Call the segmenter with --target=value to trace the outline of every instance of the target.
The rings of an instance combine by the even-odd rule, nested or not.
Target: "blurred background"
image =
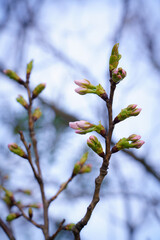
[[[99,173],[102,160],[87,147],[86,141],[90,134],[86,136],[77,135],[68,126],[69,121],[86,120],[96,124],[100,119],[103,125],[107,125],[107,116],[105,103],[95,95],[80,96],[74,92],[75,87],[74,80],[86,78],[94,85],[100,84],[109,91],[108,61],[114,43],[120,42],[119,51],[122,56],[119,66],[124,68],[127,72],[127,77],[117,87],[115,94],[113,112],[115,117],[123,107],[136,103],[143,110],[138,117],[129,119],[118,124],[115,128],[113,136],[114,144],[121,138],[135,133],[141,136],[146,143],[141,149],[125,151],[113,155],[110,164],[109,171],[101,190],[101,200],[94,211],[91,219],[86,227],[81,232],[83,240],[119,240],[160,240],[160,127],[160,113],[159,109],[160,93],[160,1],[130,0],[0,0],[0,151],[0,182],[8,189],[16,193],[16,198],[26,204],[36,202],[41,202],[39,190],[30,167],[26,161],[9,152],[7,145],[14,142],[22,146],[17,132],[21,129],[28,140],[27,113],[16,101],[16,97],[20,94],[26,97],[26,93],[22,87],[2,74],[4,69],[12,69],[25,79],[26,64],[32,59],[34,60],[34,67],[31,77],[31,87],[33,88],[39,83],[46,82],[46,89],[34,103],[34,107],[40,106],[44,116],[36,123],[36,132],[44,181],[48,198],[55,194],[61,183],[67,180],[70,176],[75,162],[79,160],[85,151],[89,151],[88,163],[92,164],[93,169],[91,173],[76,177],[68,187],[50,207],[50,229],[52,234],[64,217],[67,223],[79,221],[84,215],[92,197],[94,186],[94,180]],[[42,232],[24,220],[20,218],[12,223],[12,228],[17,240],[33,239],[43,239]],[[8,213],[8,209],[2,199],[4,194],[0,191],[0,216],[4,221]],[[55,239],[73,239],[72,233],[62,232]],[[34,210],[34,219],[42,223],[42,211]],[[32,197],[27,197],[17,190],[29,188],[32,192]],[[6,236],[0,227],[0,239],[7,240]],[[103,144],[103,139],[99,138]]]

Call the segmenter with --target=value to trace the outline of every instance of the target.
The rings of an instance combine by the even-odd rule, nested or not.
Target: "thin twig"
[[[16,203],[13,205],[17,206],[17,207],[21,213],[23,217],[34,225],[38,228],[42,229],[43,231],[43,225],[37,223],[29,217],[27,216],[23,210],[22,206],[18,203],[14,202]]]
[[[29,87],[29,78],[27,78],[26,81],[26,87],[28,95],[29,100],[28,111],[28,115],[29,119],[28,123],[29,127],[29,131],[31,139],[33,145],[34,155],[35,153],[36,165],[38,170],[38,174],[36,178],[39,184],[43,205],[44,223],[43,232],[46,240],[48,237],[49,226],[48,221],[48,203],[45,194],[44,189],[44,185],[41,170],[39,160],[39,156],[37,146],[37,141],[35,136],[34,127],[34,122],[32,116],[32,100],[31,91]]]
[[[21,141],[22,141],[26,149],[28,156],[28,158],[27,158],[31,167],[33,172],[36,179],[38,178],[38,176],[33,164],[32,159],[30,148],[27,144],[27,143],[25,139],[22,131],[19,131]]]
[[[55,195],[51,197],[48,201],[48,205],[50,205],[50,203],[56,199],[63,190],[65,190],[69,182],[73,180],[71,179],[73,179],[75,175],[72,175],[65,183],[61,184],[60,188]]]

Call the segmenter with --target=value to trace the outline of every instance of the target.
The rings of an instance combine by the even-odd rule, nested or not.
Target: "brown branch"
[[[17,207],[21,213],[23,217],[34,225],[38,228],[42,229],[43,231],[43,225],[37,223],[25,214],[25,212],[24,212],[22,207],[21,204],[15,202],[14,205],[17,206]]]
[[[63,190],[65,190],[69,182],[71,182],[75,175],[72,175],[65,183],[61,184],[60,188],[55,195],[48,200],[48,205],[49,207],[50,203],[54,201],[59,195]]]
[[[85,225],[87,225],[88,221],[89,221],[93,211],[100,199],[100,191],[103,180],[108,173],[109,162],[111,155],[110,147],[111,143],[111,139],[114,126],[113,124],[112,115],[112,111],[113,97],[116,86],[116,85],[111,78],[110,83],[111,83],[110,88],[110,95],[109,99],[106,100],[106,102],[108,110],[109,130],[108,130],[106,138],[106,152],[104,157],[103,160],[102,166],[101,166],[99,175],[95,180],[95,187],[93,197],[91,202],[87,208],[87,210],[85,216],[73,227],[72,231],[76,240],[80,240],[80,232]],[[112,77],[112,75],[110,72],[110,77]]]
[[[12,232],[9,228],[3,221],[0,217],[0,225],[3,230],[6,234],[10,240],[15,240],[15,238]]]
[[[47,239],[48,240],[53,240],[63,228],[63,225],[65,221],[65,219],[63,219],[60,224],[57,230],[52,236]]]

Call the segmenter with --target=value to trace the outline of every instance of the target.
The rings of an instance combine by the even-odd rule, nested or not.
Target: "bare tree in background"
[[[109,217],[111,226],[113,224],[118,237],[119,228],[123,232],[126,240],[137,239],[155,239],[160,232],[158,228],[160,220],[160,207],[159,184],[160,180],[159,151],[159,116],[158,112],[159,98],[159,82],[160,62],[158,53],[159,47],[159,23],[160,19],[158,12],[160,5],[158,1],[154,3],[144,1],[114,1],[114,7],[110,8],[110,1],[100,1],[99,6],[103,6],[107,9],[112,9],[112,15],[115,20],[111,17],[109,25],[112,30],[109,36],[107,31],[104,26],[103,32],[107,35],[102,34],[103,39],[100,51],[105,52],[110,49],[114,42],[120,42],[120,47],[124,50],[129,49],[127,53],[131,56],[130,65],[133,71],[130,71],[130,77],[134,79],[134,86],[136,82],[140,89],[148,85],[148,92],[146,92],[146,96],[150,97],[150,102],[146,97],[146,104],[144,109],[151,108],[152,112],[148,110],[148,114],[152,114],[152,121],[145,123],[149,124],[146,136],[146,151],[140,155],[136,152],[124,150],[119,160],[115,157],[112,162],[110,168],[113,173],[109,175],[110,180],[106,181],[106,186],[102,191],[102,198],[106,199],[107,205],[113,207],[118,199],[123,204],[123,216],[113,211],[110,211],[110,207],[105,208],[106,222]],[[16,0],[9,1],[5,0],[0,2],[1,16],[0,20],[1,46],[0,60],[1,84],[15,85],[3,76],[3,70],[7,68],[11,68],[17,71],[24,67],[35,46],[44,58],[40,59],[38,63],[37,71],[43,67],[53,66],[53,70],[52,74],[54,75],[54,65],[58,64],[64,71],[61,77],[61,82],[58,93],[56,92],[56,96],[46,98],[42,96],[39,99],[40,103],[43,108],[44,116],[41,121],[37,124],[36,129],[38,133],[38,137],[42,138],[42,130],[50,141],[41,142],[41,153],[48,160],[47,166],[53,165],[56,161],[59,149],[61,149],[64,136],[71,137],[68,127],[68,122],[77,120],[81,113],[70,110],[70,106],[63,106],[63,101],[57,101],[62,97],[62,87],[66,85],[66,74],[71,81],[78,77],[84,76],[95,83],[99,81],[97,72],[92,68],[92,64],[87,65],[75,56],[64,50],[56,41],[52,41],[52,39],[48,33],[47,25],[42,18],[43,14],[48,14],[48,8],[53,9],[53,13],[61,11],[65,18],[65,11],[69,13],[73,6],[73,1],[68,1],[67,5],[64,1],[24,1]],[[1,114],[0,119],[3,130],[0,141],[1,157],[0,163],[1,169],[1,182],[9,175],[11,180],[5,183],[8,188],[15,189],[17,182],[12,180],[17,170],[13,164],[4,141],[7,143],[8,139],[4,140],[3,134],[7,134],[18,140],[14,133],[16,133],[21,129],[25,131],[26,116],[22,116],[21,112],[15,113],[17,108],[11,102],[9,97],[5,97],[4,90],[2,90],[1,97]],[[80,184],[79,191],[75,191],[76,187],[76,182],[72,192],[72,188],[67,189],[64,195],[65,200],[72,198],[74,202],[81,196],[87,199],[91,196],[92,192],[85,179],[78,184]],[[76,5],[82,10],[91,12],[94,7],[93,2],[75,1]],[[65,19],[59,20],[53,22],[53,30],[55,34]],[[77,30],[77,35],[81,38],[92,33],[93,27],[82,34],[80,29]],[[55,187],[60,184],[60,179],[56,182],[52,182],[51,178],[45,178],[46,184],[53,184]],[[103,122],[105,118],[103,109],[97,109],[95,116],[95,121],[98,112]],[[68,29],[64,29],[64,35],[59,35],[60,42],[65,42],[65,36],[72,33],[66,33]],[[56,229],[57,224],[60,222],[60,216],[55,219],[54,216],[52,227]],[[106,83],[106,77],[107,71],[103,68],[102,81]],[[127,96],[134,90],[132,83],[127,90]],[[60,237],[60,239],[68,239],[65,231]],[[75,160],[75,156],[70,155],[71,165]],[[90,51],[97,53],[97,44]],[[130,165],[134,168],[127,173],[127,169]],[[150,226],[150,231],[145,233],[146,226]],[[53,16],[49,15],[47,21],[52,21]],[[96,176],[96,163],[95,168],[92,174]],[[36,191],[32,199],[36,201]],[[100,16],[101,14],[97,7],[97,12]],[[80,152],[77,146],[77,156]],[[29,230],[31,225],[25,225]],[[46,145],[49,150],[45,153]],[[86,41],[86,48],[90,44]],[[24,169],[23,163],[19,165]],[[21,227],[23,222],[18,223]],[[47,78],[53,79],[50,75]],[[11,164],[8,169],[8,162]],[[146,72],[140,70],[144,68]],[[49,113],[50,117],[45,117]],[[110,233],[109,236],[115,236]],[[139,179],[134,182],[135,178]],[[30,184],[32,180],[28,180]],[[97,235],[94,239],[98,239]],[[155,232],[156,236],[152,233]]]

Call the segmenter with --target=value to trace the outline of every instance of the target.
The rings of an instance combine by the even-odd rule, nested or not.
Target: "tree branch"
[[[1,227],[4,231],[10,240],[15,240],[15,238],[12,232],[8,227],[3,221],[0,217],[0,225]]]

